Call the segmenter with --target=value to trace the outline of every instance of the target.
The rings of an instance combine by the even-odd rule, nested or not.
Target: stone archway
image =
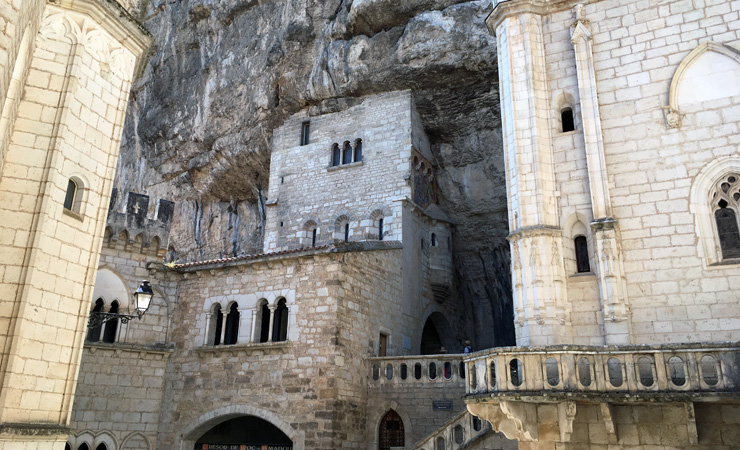
[[[305,434],[301,431],[296,430],[288,423],[283,420],[273,412],[246,405],[231,405],[225,407],[219,408],[203,414],[183,429],[182,438],[179,448],[182,450],[192,450],[199,439],[214,427],[235,418],[250,416],[263,420],[276,428],[288,438],[292,441],[292,450],[305,450]]]
[[[391,409],[381,419],[378,429],[378,450],[389,450],[394,447],[401,447],[405,446],[405,433],[403,420],[395,410]]]

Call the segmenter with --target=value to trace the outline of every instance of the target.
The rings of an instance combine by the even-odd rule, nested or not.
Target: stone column
[[[224,312],[223,310],[222,313],[222,318],[220,338],[219,342],[220,346],[225,344],[225,339],[227,324],[228,315],[228,311]]]
[[[549,95],[547,83],[541,15],[530,12],[517,11],[510,14],[492,14],[487,21],[489,28],[497,37],[500,93],[507,186],[515,322],[518,345],[544,345],[570,342],[569,318],[565,282],[557,190],[554,174],[551,137]]]
[[[575,20],[571,27],[571,41],[574,47],[587,163],[591,198],[591,203],[594,221],[591,225],[594,237],[595,270],[598,281],[604,324],[605,344],[629,344],[629,324],[627,296],[622,257],[618,239],[617,224],[613,218],[607,176],[603,138],[600,117],[592,47],[592,37],[588,21],[584,16],[583,5],[579,4],[574,8]]]
[[[274,322],[275,315],[276,305],[270,305],[268,306],[270,315],[269,328],[268,341],[266,342],[273,342],[273,338]]]

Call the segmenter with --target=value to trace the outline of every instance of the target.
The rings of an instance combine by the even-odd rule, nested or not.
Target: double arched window
[[[211,330],[209,339],[210,343],[215,346],[220,345],[232,345],[238,342],[240,315],[237,302],[232,302],[227,313],[224,317],[221,305],[216,303],[211,310],[210,330]]]
[[[90,342],[96,342],[100,341],[102,335],[102,341],[106,343],[114,343],[116,340],[119,321],[116,319],[112,319],[102,324],[89,327],[87,333],[86,340]],[[91,312],[105,312],[105,303],[102,298],[98,298]],[[108,309],[107,313],[117,314],[119,313],[120,303],[116,300],[114,300]]]

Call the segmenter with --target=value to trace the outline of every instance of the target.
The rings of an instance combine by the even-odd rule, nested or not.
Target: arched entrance
[[[397,412],[391,409],[383,417],[380,422],[378,435],[379,450],[389,450],[393,447],[402,447],[405,445],[403,421]]]
[[[453,337],[448,323],[443,314],[439,312],[433,312],[428,317],[423,328],[420,344],[420,355],[440,354],[443,346],[448,353],[460,353],[462,349],[452,348],[455,344],[451,337]]]
[[[245,446],[253,446],[259,448],[266,446],[271,449],[278,450],[293,450],[293,443],[290,438],[277,427],[266,420],[253,416],[241,416],[224,421],[214,426],[197,439],[195,445],[195,450],[212,448],[216,444],[229,446],[227,447],[217,447],[229,450],[239,450]]]

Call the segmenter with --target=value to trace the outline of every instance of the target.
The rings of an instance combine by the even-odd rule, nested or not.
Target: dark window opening
[[[235,303],[233,303],[227,316],[226,321],[226,328],[224,338],[224,345],[232,345],[237,343],[238,337],[238,333],[240,314],[238,310],[238,305]]]
[[[102,325],[98,325],[89,328],[87,335],[87,340],[92,342],[96,342],[100,340]],[[103,312],[104,302],[101,298],[97,299],[94,307],[92,311],[95,312]]]
[[[118,328],[118,321],[116,318],[115,320],[111,320],[106,323],[103,335],[103,342],[107,343],[111,343],[115,342],[115,340]],[[119,303],[116,301],[114,301],[109,309],[109,313],[115,314],[119,314]]]
[[[347,242],[349,241],[349,224],[345,224],[344,229],[344,241]]]
[[[214,345],[221,345],[221,339],[223,320],[223,314],[220,305],[216,305],[215,320],[216,321],[215,326]]]
[[[420,245],[421,245],[421,249],[425,249],[424,248],[425,243],[423,238],[421,238]]]
[[[352,150],[351,146],[349,142],[345,142],[343,152],[343,157],[342,164],[348,164],[352,162]]]
[[[588,251],[588,246],[586,237],[582,236],[579,236],[574,239],[575,248],[575,252],[577,267],[577,273],[587,273],[591,271],[590,267]]]
[[[720,208],[715,213],[715,218],[720,244],[723,259],[740,258],[740,232],[738,228],[737,213],[732,209],[727,208],[728,204],[725,200],[720,200],[719,204]]]
[[[85,443],[84,443],[78,447],[78,450],[89,450],[89,446]]]
[[[68,183],[66,194],[64,202],[64,208],[68,210],[73,210],[75,199],[77,194],[78,186],[74,181],[70,179]]]
[[[308,120],[307,122],[303,122],[301,128],[301,137],[300,146],[304,146],[309,144],[310,122]]]
[[[275,311],[275,315],[273,325],[273,334],[272,338],[273,342],[285,341],[287,338],[288,312],[288,309],[286,305],[286,301],[283,297],[278,303],[278,305]]]
[[[561,111],[562,129],[563,132],[569,132],[575,130],[573,110],[568,106]]]
[[[65,450],[71,450],[71,448],[68,442],[67,444],[66,442],[65,446]]]
[[[260,334],[259,341],[261,343],[268,342],[269,336],[270,316],[270,312],[269,308],[267,304],[263,304],[261,308],[260,330]]]
[[[314,228],[312,231],[312,242],[311,246],[314,247],[316,246],[317,234],[317,229]]]
[[[384,229],[384,219],[382,218],[380,218],[378,224],[378,238],[379,240],[383,240]]]
[[[280,227],[283,227],[284,224],[282,220],[280,223]]]
[[[431,235],[431,245],[432,247],[436,247],[437,245],[437,240],[436,235],[437,234],[433,233]]]
[[[253,446],[248,444],[255,444],[253,448],[292,448],[293,442],[279,428],[269,422],[254,416],[241,416],[226,421],[216,425],[198,438],[195,444],[195,448],[244,448]]]
[[[362,140],[358,139],[355,144],[354,155],[354,160],[355,162],[359,162],[363,160],[362,151]]]
[[[108,450],[106,445],[103,442],[96,447],[96,450]]]
[[[284,184],[284,177],[281,177],[281,184]]]
[[[332,147],[332,166],[339,166],[341,163],[341,153],[338,144],[334,143]]]

